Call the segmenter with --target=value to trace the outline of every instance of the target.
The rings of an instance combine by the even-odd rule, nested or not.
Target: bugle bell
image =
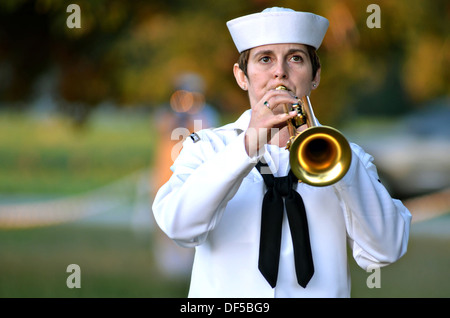
[[[350,166],[352,154],[350,146],[345,137],[337,129],[327,126],[320,126],[314,115],[310,100],[308,96],[303,96],[298,103],[293,105],[292,108],[297,111],[297,116],[289,120],[287,124],[289,129],[290,137],[286,147],[290,152],[290,162],[291,170],[299,180],[310,185],[317,186],[325,186],[333,184],[339,181],[347,172]],[[306,123],[308,128],[300,133],[298,133],[296,128]],[[285,112],[289,111],[288,106],[284,104]],[[276,88],[287,90],[285,86],[280,86]]]

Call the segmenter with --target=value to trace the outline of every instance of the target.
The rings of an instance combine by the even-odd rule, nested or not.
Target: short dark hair
[[[311,61],[312,67],[312,79],[314,79],[319,68],[321,67],[320,60],[315,48],[309,45],[306,45],[309,56]],[[245,76],[247,76],[248,78],[247,70],[249,55],[250,49],[243,51],[240,55],[238,59],[238,64],[240,69],[244,72]]]

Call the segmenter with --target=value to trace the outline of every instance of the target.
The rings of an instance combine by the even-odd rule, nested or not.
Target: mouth
[[[295,95],[295,91],[284,85],[277,85],[275,88],[275,90],[285,90]]]
[[[289,89],[284,85],[279,85],[274,89],[277,90],[283,90],[292,91]]]

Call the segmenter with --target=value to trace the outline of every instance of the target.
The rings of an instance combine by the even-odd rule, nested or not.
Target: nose
[[[288,77],[288,71],[286,63],[283,61],[279,61],[279,62],[275,64],[274,75],[275,78],[280,78],[287,79]]]

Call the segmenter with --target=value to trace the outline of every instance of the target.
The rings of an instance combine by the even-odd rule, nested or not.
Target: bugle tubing
[[[290,138],[285,147],[290,151],[290,163],[291,169],[298,179],[303,182],[313,186],[327,186],[338,182],[347,172],[351,163],[352,153],[349,143],[346,139],[337,129],[327,126],[321,126],[314,115],[313,109],[310,100],[308,96],[303,96],[297,104],[292,105],[292,108],[297,111],[297,116],[288,120],[287,124],[289,130]],[[300,133],[298,133],[296,128],[306,123],[308,128]],[[276,89],[287,89],[283,85]],[[285,105],[285,112],[289,112],[289,108]]]

